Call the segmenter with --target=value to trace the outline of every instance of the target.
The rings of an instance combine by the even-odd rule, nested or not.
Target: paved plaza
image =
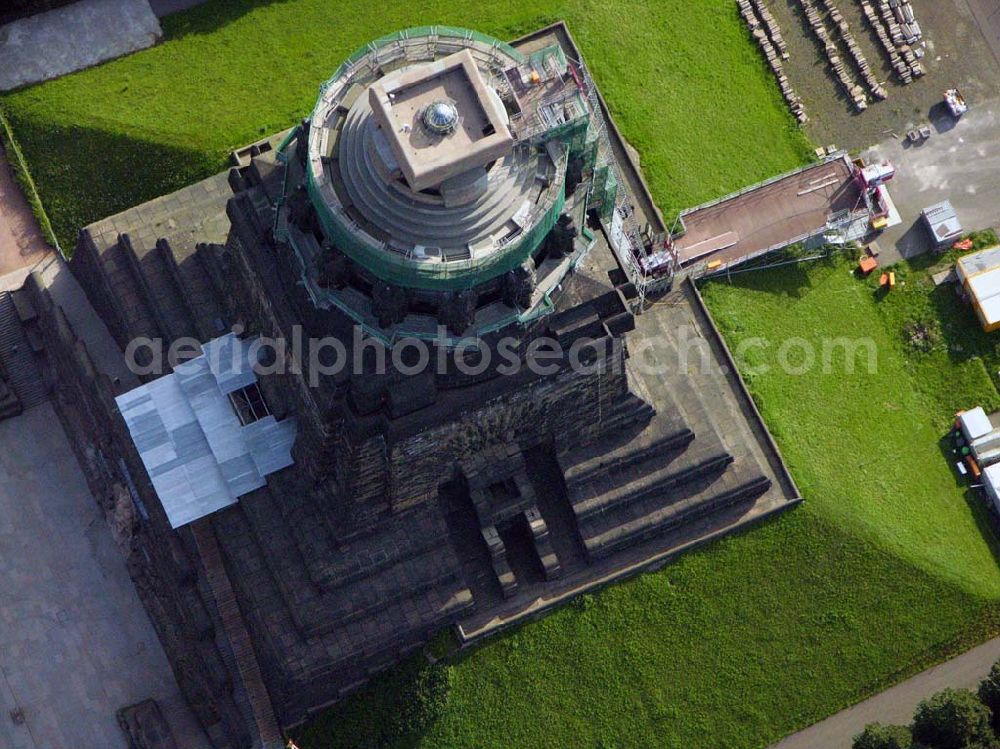
[[[0,91],[11,90],[54,78],[151,46],[160,40],[162,32],[157,19],[147,0],[81,0],[71,5],[18,20],[0,27]]]
[[[50,403],[45,403],[0,424],[0,747],[7,749],[126,749],[126,740],[114,716],[118,709],[151,697],[158,701],[179,745],[185,749],[207,749],[208,744],[179,691],[157,637],[126,572],[124,562],[101,515]]]

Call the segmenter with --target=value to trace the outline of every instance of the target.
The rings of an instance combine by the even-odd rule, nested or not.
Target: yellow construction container
[[[960,257],[956,264],[956,273],[984,330],[989,333],[1000,329],[1000,247],[993,247]]]

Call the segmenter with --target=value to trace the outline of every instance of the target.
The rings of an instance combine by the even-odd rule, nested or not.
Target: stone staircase
[[[439,629],[472,603],[451,548],[443,539],[448,530],[434,508],[423,505],[371,527],[370,532],[337,539],[322,587],[316,584],[295,540],[307,530],[290,526],[279,508],[280,499],[266,486],[240,499],[241,518],[266,564],[269,580],[277,589],[285,607],[301,636],[310,642],[315,642],[331,654],[319,639],[328,637],[338,642],[342,668],[347,668],[362,650],[383,645],[390,647],[394,635],[419,622],[426,629]],[[227,554],[229,539],[222,542]]]
[[[24,323],[12,295],[20,292],[1,292],[0,297],[0,355],[7,384],[14,392],[25,410],[48,400],[48,387],[38,367],[35,349],[41,350],[40,341],[30,342],[25,332]]]
[[[183,337],[204,343],[225,333],[231,324],[223,302],[226,292],[210,260],[216,245],[200,242],[203,230],[215,238],[226,239],[223,230],[229,227],[223,211],[230,189],[223,178],[218,175],[148,204],[83,228],[71,266],[83,283],[93,304],[107,324],[121,350],[138,337],[162,341],[164,353],[171,343]],[[134,355],[139,365],[150,364],[147,347],[140,346]]]
[[[215,291],[199,259],[195,256],[196,248],[192,246],[182,246],[165,238],[161,238],[157,241],[155,250],[179,299],[183,304],[185,311],[195,327],[196,337],[201,341],[208,341],[225,333],[227,329],[225,311],[220,308]]]
[[[748,459],[732,456],[702,413],[694,419],[700,428],[696,434],[678,408],[665,408],[643,424],[644,409],[627,400],[607,419],[609,439],[585,449],[560,448],[557,457],[563,472],[567,496],[575,516],[576,528],[589,560],[593,561],[696,520],[719,513],[763,494],[771,484]],[[697,399],[686,399],[689,411]]]

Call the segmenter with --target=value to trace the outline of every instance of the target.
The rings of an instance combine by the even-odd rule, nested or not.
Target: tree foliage
[[[993,665],[989,674],[979,685],[978,694],[979,700],[991,711],[991,723],[995,733],[1000,733],[1000,660]]]
[[[993,749],[998,745],[991,725],[991,712],[970,690],[946,689],[921,702],[916,710],[912,727],[913,740],[931,749]]]
[[[891,725],[884,725],[877,722],[866,726],[863,732],[855,737],[851,749],[911,749],[913,744],[910,730],[907,726]]]

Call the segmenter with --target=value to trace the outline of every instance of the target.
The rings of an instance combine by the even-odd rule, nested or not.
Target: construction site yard
[[[859,0],[837,0],[836,5],[843,15],[876,76],[888,93],[886,100],[873,102],[866,111],[858,113],[832,73],[823,49],[808,22],[800,0],[771,0],[768,5],[779,25],[788,47],[789,58],[782,63],[792,86],[804,104],[809,120],[805,130],[814,142],[857,151],[888,139],[904,137],[908,129],[928,122],[936,106],[940,105],[944,90],[959,87],[974,109],[1000,92],[1000,35],[989,21],[999,19],[990,0],[938,0],[918,2],[913,6],[924,35],[925,51],[921,62],[928,72],[908,85],[901,84],[874,32],[865,17]]]
[[[937,443],[950,413],[971,403],[1000,405],[992,373],[1000,366],[992,344],[951,290],[932,287],[926,256],[899,271],[900,290],[886,300],[852,273],[855,257],[791,266],[714,281],[703,289],[708,307],[733,350],[743,346],[742,374],[808,500],[800,510],[685,556],[665,569],[584,597],[550,615],[440,662],[451,691],[434,720],[410,745],[438,749],[474,746],[762,747],[1000,630],[1000,553],[986,509],[957,482]],[[289,0],[281,3],[212,2],[169,19],[165,43],[137,55],[3,97],[0,101],[17,134],[59,236],[70,244],[80,226],[219,171],[230,149],[286,127],[309,111],[316,85],[352,48],[387,31],[435,18],[476,27],[508,40],[558,17],[567,19],[618,124],[639,152],[657,202],[668,214],[805,163],[812,150],[792,121],[731,0],[631,2],[605,6],[562,2],[486,4],[472,11],[439,2],[345,8],[320,0]],[[970,124],[1000,90],[1000,67],[966,0],[915,0],[928,43],[927,76],[906,87],[896,84],[855,0],[836,0],[870,63],[881,71],[890,97],[860,115],[842,93],[796,0],[770,0],[792,54],[785,67],[811,118],[805,131],[815,143],[857,149],[891,141],[928,118],[946,88],[960,86],[972,105]],[[380,746],[369,738],[399,669],[372,683],[303,730],[302,748]],[[869,336],[878,350],[877,372],[844,367],[792,376],[780,368],[781,343],[790,339],[814,345],[860,335]],[[931,316],[943,319],[940,341],[931,351],[914,351],[902,334]],[[946,136],[936,133],[925,147],[928,160]]]
[[[931,249],[932,239],[920,215],[925,208],[945,200],[950,200],[963,227],[971,231],[996,226],[1000,220],[1000,208],[997,197],[1000,193],[1000,100],[982,103],[957,122],[941,105],[931,119],[932,137],[915,145],[904,139],[888,139],[863,154],[868,162],[889,160],[898,170],[890,190],[903,223],[883,231],[877,241],[883,252],[879,261],[886,264],[916,257]]]

